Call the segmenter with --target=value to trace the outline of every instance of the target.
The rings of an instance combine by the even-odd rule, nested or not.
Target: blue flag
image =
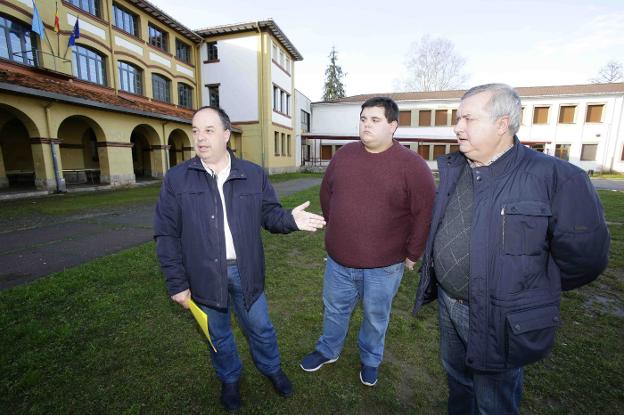
[[[68,46],[72,46],[75,45],[75,40],[80,37],[79,22],[78,18],[77,18],[71,34],[68,42]]]
[[[32,32],[37,33],[40,37],[42,41],[45,37],[45,31],[44,26],[37,8],[36,5],[33,0],[33,9],[34,7],[32,22],[32,29],[31,27]]]

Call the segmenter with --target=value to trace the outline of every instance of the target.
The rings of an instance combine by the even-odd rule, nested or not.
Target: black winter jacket
[[[473,168],[474,210],[470,240],[469,333],[466,358],[466,365],[478,370],[505,370],[521,366],[543,358],[552,349],[556,330],[560,323],[559,307],[561,291],[575,288],[593,281],[607,266],[610,238],[599,198],[586,173],[574,165],[524,147],[514,137],[514,147],[490,166]],[[440,183],[434,204],[433,217],[425,252],[414,312],[438,296],[433,260],[433,241],[466,160],[460,152],[438,158]]]
[[[195,157],[171,169],[164,179],[155,213],[154,228],[157,255],[164,273],[169,294],[173,295],[190,288],[193,299],[200,303],[217,308],[226,308],[228,304],[228,286],[223,211],[216,181],[204,168],[199,158]],[[262,227],[274,233],[288,233],[298,229],[291,212],[282,208],[265,172],[258,165],[237,158],[231,154],[231,172],[223,187],[228,220],[234,243],[246,306],[248,310],[264,290],[265,268],[261,232]]]

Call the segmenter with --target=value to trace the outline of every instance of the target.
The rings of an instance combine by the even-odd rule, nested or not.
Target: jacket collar
[[[492,176],[501,176],[515,169],[516,167],[524,157],[527,150],[520,142],[516,135],[513,137],[514,143],[511,149],[490,165],[488,166],[480,167],[483,169],[485,168],[490,169]],[[438,167],[440,169],[462,166],[467,163],[467,158],[459,151],[442,156],[437,159]]]
[[[231,163],[231,167],[230,174],[228,179],[244,179],[247,177],[245,172],[243,168],[243,163],[239,158],[235,157],[232,151],[228,148],[228,152],[230,157]],[[191,159],[187,167],[188,170],[193,170],[206,171],[199,157],[196,156],[192,159]]]

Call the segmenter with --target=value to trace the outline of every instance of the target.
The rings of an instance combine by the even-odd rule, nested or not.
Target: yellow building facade
[[[31,0],[0,0],[0,28],[11,41],[4,43],[0,58],[0,187],[32,186],[49,191],[64,191],[68,184],[109,184],[115,186],[134,184],[139,178],[161,178],[168,168],[193,156],[190,122],[193,110],[199,104],[197,47],[201,38],[147,2],[135,0],[100,0],[34,1],[45,30],[42,36],[32,31],[35,12]],[[69,40],[75,30],[77,20],[79,33],[70,47]],[[55,16],[58,16],[58,33],[55,29]]]

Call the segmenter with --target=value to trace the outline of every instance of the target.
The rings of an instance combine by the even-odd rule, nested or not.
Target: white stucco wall
[[[207,58],[207,47],[203,43],[200,50],[202,87],[202,105],[209,105],[209,100],[207,84],[219,84],[219,99],[220,105],[228,114],[233,122],[258,121],[259,117],[258,102],[258,41],[257,34],[238,38],[222,40],[217,41],[219,62],[211,63],[203,63]]]

